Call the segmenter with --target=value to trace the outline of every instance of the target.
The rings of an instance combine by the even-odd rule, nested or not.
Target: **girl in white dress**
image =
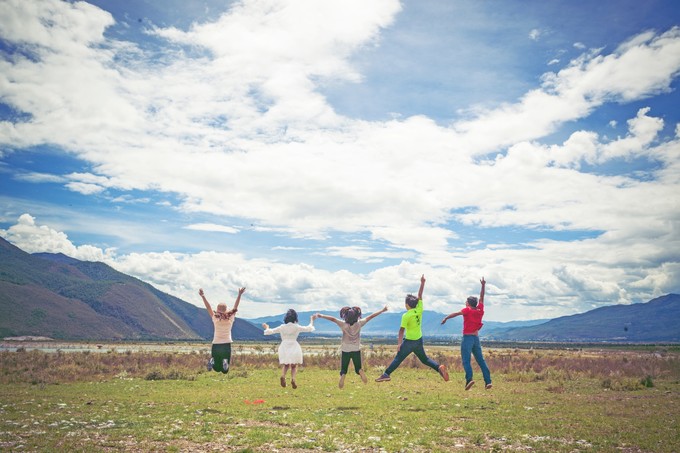
[[[296,381],[297,365],[303,364],[303,356],[301,347],[297,340],[299,333],[304,332],[311,332],[315,330],[313,325],[316,315],[312,315],[309,326],[300,326],[298,323],[298,316],[295,310],[289,309],[284,318],[284,324],[272,329],[270,329],[266,323],[262,324],[265,336],[280,333],[282,341],[278,348],[279,362],[282,367],[282,374],[280,378],[280,383],[282,387],[286,387],[286,375],[289,368],[291,369],[291,385],[295,390],[297,387]]]

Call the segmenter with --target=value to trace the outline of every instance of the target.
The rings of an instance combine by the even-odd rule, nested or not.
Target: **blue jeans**
[[[463,367],[465,371],[465,375],[466,383],[471,381],[473,377],[473,373],[471,363],[471,355],[473,355],[482,372],[485,383],[490,385],[491,381],[491,376],[487,365],[483,357],[481,345],[478,335],[464,335],[461,344],[461,354]]]
[[[424,349],[422,336],[419,340],[403,340],[401,347],[393,361],[385,371],[385,374],[389,375],[412,353],[414,353],[422,363],[432,368],[436,371],[438,371],[440,365],[436,362],[428,357],[427,356]]]

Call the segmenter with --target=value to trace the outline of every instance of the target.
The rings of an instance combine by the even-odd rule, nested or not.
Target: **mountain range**
[[[480,334],[484,339],[502,341],[582,342],[680,342],[680,295],[669,294],[644,303],[601,307],[584,313],[547,320],[499,322],[485,321]],[[445,314],[424,310],[422,329],[425,336],[432,338],[443,338],[460,337],[462,333],[462,318],[458,317],[451,319],[443,327],[440,323]],[[369,322],[362,330],[362,335],[385,336],[397,336],[403,311],[394,313],[388,312],[380,315]],[[319,318],[315,323],[315,335],[339,335],[341,330],[333,323]],[[268,316],[248,320],[257,325],[265,321],[271,326],[278,325],[283,318],[283,314],[278,316]],[[298,312],[300,323],[307,324],[313,312]],[[339,312],[320,311],[320,313],[339,318]],[[487,312],[493,306],[487,301]],[[458,311],[461,307],[454,307],[451,311]]]
[[[0,237],[0,337],[23,336],[44,336],[57,339],[84,340],[202,340],[212,339],[213,325],[206,310],[167,294],[140,280],[117,271],[104,263],[80,261],[61,254],[28,254]],[[264,338],[261,329],[237,317],[232,332],[235,339],[260,340]]]
[[[680,342],[680,294],[669,294],[644,303],[601,307],[584,313],[557,318],[538,325],[508,329],[493,335],[495,339],[519,341],[527,340],[538,341],[643,342]]]
[[[40,336],[68,340],[208,340],[212,338],[213,327],[206,310],[163,292],[140,280],[117,271],[104,263],[82,261],[60,254],[43,253],[28,254],[0,237],[0,337],[25,336]],[[605,306],[584,313],[547,320],[500,322],[486,321],[480,333],[485,339],[504,341],[595,342],[680,342],[680,295],[669,294],[644,303]],[[235,340],[277,340],[278,337],[264,337],[260,324],[265,322],[274,327],[282,322],[283,314],[251,319],[236,318],[232,333]],[[463,320],[459,317],[450,320],[443,327],[440,323],[445,314],[424,310],[422,330],[427,337],[450,338],[460,336]],[[366,325],[362,331],[365,336],[396,337],[403,311],[382,313]],[[335,323],[320,319],[315,322],[315,335],[328,336],[341,334]],[[313,312],[299,312],[300,324],[307,324]],[[337,311],[323,311],[327,315],[340,317]],[[492,309],[492,300],[487,300],[487,311]],[[453,312],[463,307],[451,307]]]
[[[423,310],[422,332],[429,337],[444,337],[448,338],[462,333],[462,318],[458,317],[449,320],[445,325],[441,325],[441,319],[447,315],[435,311]],[[396,337],[404,311],[396,312],[386,312],[374,318],[362,328],[362,335],[383,336],[392,336]],[[484,321],[484,333],[487,334],[512,328],[537,325],[549,320],[518,321],[504,322]],[[322,319],[316,319],[314,326],[316,335],[340,335],[341,332],[337,325],[332,322]],[[246,319],[257,326],[266,323],[272,328],[282,323],[285,314]],[[308,312],[298,312],[299,322],[305,325],[309,323],[312,314],[319,313],[339,319],[339,311],[310,311]],[[457,311],[463,308],[463,304],[456,307],[452,307],[452,311]],[[372,313],[368,312],[361,314],[364,318]]]

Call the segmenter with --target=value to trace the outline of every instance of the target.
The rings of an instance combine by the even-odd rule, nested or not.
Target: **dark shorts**
[[[346,352],[342,351],[341,360],[341,367],[340,374],[343,375],[347,374],[348,369],[350,361],[353,361],[355,371],[358,375],[361,369],[362,365],[361,360],[361,352],[359,351]]]

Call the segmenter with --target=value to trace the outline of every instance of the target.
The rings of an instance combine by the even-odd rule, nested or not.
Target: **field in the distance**
[[[393,375],[392,382],[373,383],[394,355],[394,346],[376,346],[372,351],[365,348],[364,362],[370,381],[365,385],[351,372],[342,391],[337,387],[339,360],[336,346],[302,344],[305,351],[312,351],[298,377],[298,390],[279,387],[275,344],[236,346],[232,371],[227,376],[205,371],[208,345],[176,346],[184,352],[152,351],[142,346],[119,352],[105,345],[99,352],[48,352],[24,350],[0,352],[0,451],[299,451],[311,449],[326,451],[557,451],[680,452],[680,352],[677,347],[550,349],[486,348],[485,353],[494,378],[494,389],[484,390],[479,370],[475,367],[477,386],[464,392],[460,356],[455,346],[428,346],[428,354],[450,367],[451,379],[447,384],[436,373],[409,358]]]

